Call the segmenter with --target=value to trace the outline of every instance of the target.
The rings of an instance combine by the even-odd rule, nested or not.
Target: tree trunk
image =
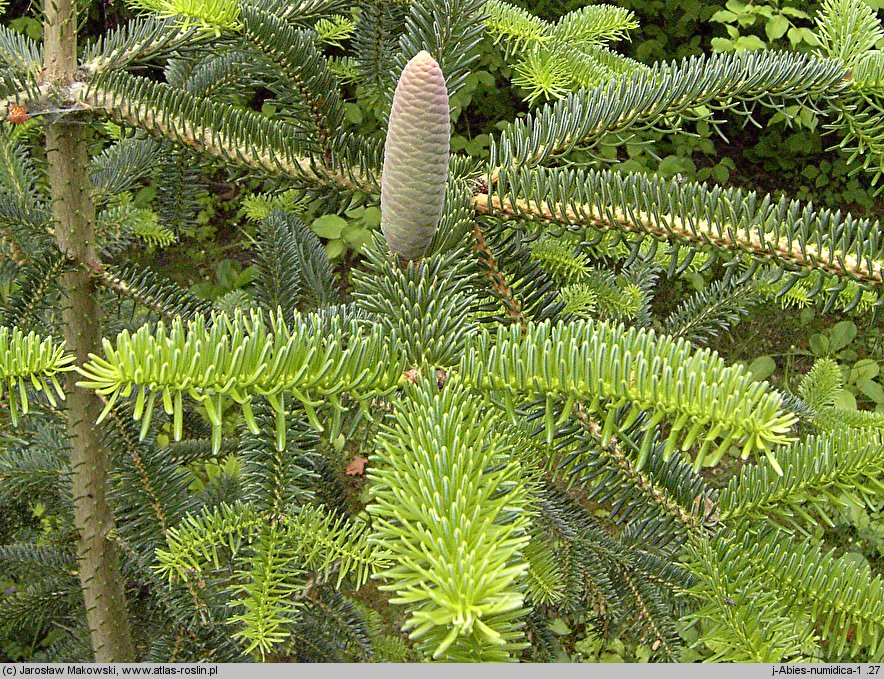
[[[101,406],[95,394],[75,386],[76,373],[66,373],[66,414],[70,444],[75,526],[78,532],[78,567],[96,662],[132,662],[135,658],[117,546],[109,537],[115,526],[107,495],[110,462],[95,423]],[[95,261],[94,233],[95,209],[89,193],[88,154],[88,126],[63,120],[46,127],[46,148],[56,239],[59,249],[68,256],[75,269],[63,275],[61,283],[65,306],[62,313],[67,348],[75,354],[79,365],[86,361],[89,353],[100,353],[101,317],[88,266]],[[76,11],[72,0],[45,0],[45,79],[63,89],[73,81],[76,71]]]

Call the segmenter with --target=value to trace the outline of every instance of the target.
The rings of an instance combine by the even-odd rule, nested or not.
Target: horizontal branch
[[[575,225],[643,234],[662,240],[675,239],[696,245],[709,244],[724,249],[740,249],[758,257],[782,260],[797,266],[820,270],[841,277],[846,277],[880,286],[884,272],[884,260],[858,256],[804,240],[791,232],[770,234],[761,232],[765,220],[760,223],[731,224],[723,219],[717,223],[694,212],[694,205],[684,200],[682,212],[691,212],[689,218],[671,211],[654,212],[638,209],[638,205],[649,206],[654,197],[645,195],[643,200],[630,201],[636,208],[627,211],[619,199],[602,205],[571,200],[533,200],[510,197],[519,189],[526,188],[527,182],[516,179],[507,187],[499,187],[498,195],[482,193],[473,196],[472,205],[478,214],[527,219],[565,225]],[[868,249],[875,251],[881,248],[874,231],[867,233],[872,242]],[[670,194],[667,207],[679,206],[678,196]],[[557,173],[549,170],[552,180]],[[626,176],[624,184],[631,180]]]
[[[516,122],[492,141],[491,156],[492,182],[500,169],[531,166],[543,163],[553,157],[567,152],[576,145],[596,142],[606,133],[645,128],[661,124],[669,129],[673,124],[665,119],[697,117],[696,108],[703,106],[713,109],[734,109],[739,102],[778,106],[789,100],[807,104],[832,98],[849,85],[846,68],[841,61],[791,52],[770,50],[761,52],[723,53],[685,58],[679,61],[659,63],[648,69],[639,69],[622,78],[608,80],[593,88],[582,90],[542,107]]]
[[[174,440],[181,440],[183,423],[183,399],[185,395],[204,406],[213,427],[213,451],[217,453],[221,443],[222,414],[226,401],[238,402],[250,433],[260,433],[251,408],[252,399],[261,395],[273,408],[277,417],[277,450],[285,449],[285,397],[298,399],[312,425],[321,432],[324,428],[317,417],[315,408],[331,404],[336,418],[344,408],[340,402],[344,394],[364,407],[370,399],[392,393],[402,376],[401,358],[390,345],[390,340],[378,326],[366,331],[353,322],[347,325],[335,319],[323,326],[319,316],[297,314],[290,327],[284,323],[282,311],[270,316],[267,326],[261,313],[255,310],[249,315],[198,317],[186,323],[177,317],[170,324],[158,323],[155,329],[144,325],[135,334],[125,330],[116,337],[115,345],[105,338],[103,358],[90,353],[90,361],[76,370],[86,379],[77,384],[108,398],[98,422],[105,418],[118,399],[135,398],[134,419],[142,421],[141,437],[146,436],[155,403],[159,397],[166,412],[173,416]]]
[[[132,20],[125,24],[109,31],[87,45],[81,58],[80,71],[90,77],[114,69],[118,69],[131,64],[136,61],[142,61],[162,55],[168,55],[177,49],[186,48],[192,49],[201,42],[205,42],[212,38],[212,34],[194,25],[185,25],[179,17],[163,17],[143,16]]]
[[[190,148],[247,167],[277,175],[282,175],[344,189],[373,193],[377,193],[377,180],[358,170],[350,169],[346,171],[329,168],[320,160],[295,153],[283,145],[290,140],[292,148],[298,131],[292,127],[269,119],[255,112],[197,98],[164,85],[121,74],[113,74],[116,87],[106,87],[109,77],[99,86],[81,84],[70,91],[80,106],[101,111],[114,120],[181,143]],[[133,83],[117,82],[122,76]],[[136,84],[140,86],[131,91],[128,86]],[[186,97],[187,102],[177,100]]]
[[[154,281],[152,276],[126,268],[112,267],[108,268],[98,262],[90,262],[89,266],[92,277],[95,282],[122,297],[129,298],[146,309],[170,321],[180,317],[187,319],[198,313],[209,313],[210,305],[193,297],[187,292],[165,282]]]
[[[566,411],[576,402],[583,402],[587,413],[604,417],[602,446],[612,437],[621,408],[630,407],[624,421],[631,425],[643,411],[652,413],[642,426],[644,434],[636,467],[641,470],[657,434],[656,425],[666,418],[670,425],[662,456],[666,462],[678,448],[684,451],[700,446],[695,459],[695,472],[707,459],[719,459],[732,444],[741,446],[744,459],[753,451],[762,451],[777,469],[771,450],[790,440],[795,417],[782,407],[782,397],[766,383],[754,381],[742,365],[727,366],[721,357],[707,349],[697,350],[685,340],[674,341],[650,331],[598,322],[582,321],[530,324],[524,331],[517,326],[499,327],[495,333],[484,331],[473,337],[456,371],[457,377],[476,391],[501,402],[514,418],[522,403],[545,399],[544,424],[549,442],[555,432],[556,404],[564,400]]]

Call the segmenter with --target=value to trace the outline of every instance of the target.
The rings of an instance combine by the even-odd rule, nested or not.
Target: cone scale
[[[381,187],[381,228],[391,251],[406,260],[420,259],[431,243],[443,211],[450,145],[449,100],[445,80],[439,65],[427,51],[421,51],[410,60],[403,70],[395,91],[387,131]]]

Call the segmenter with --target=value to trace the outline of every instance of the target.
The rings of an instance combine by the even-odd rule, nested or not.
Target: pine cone
[[[429,247],[442,214],[448,170],[450,142],[449,101],[444,77],[438,64],[427,51],[421,51],[410,60],[403,70],[395,91],[385,144],[385,155],[381,188],[381,227],[391,251],[408,260],[419,259]]]

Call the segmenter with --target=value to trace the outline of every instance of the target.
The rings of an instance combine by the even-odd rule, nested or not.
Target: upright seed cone
[[[448,170],[450,142],[449,115],[449,101],[445,80],[439,65],[427,51],[421,51],[410,60],[404,69],[396,87],[387,131],[381,189],[381,228],[391,251],[408,260],[419,259],[429,247],[442,214]]]

